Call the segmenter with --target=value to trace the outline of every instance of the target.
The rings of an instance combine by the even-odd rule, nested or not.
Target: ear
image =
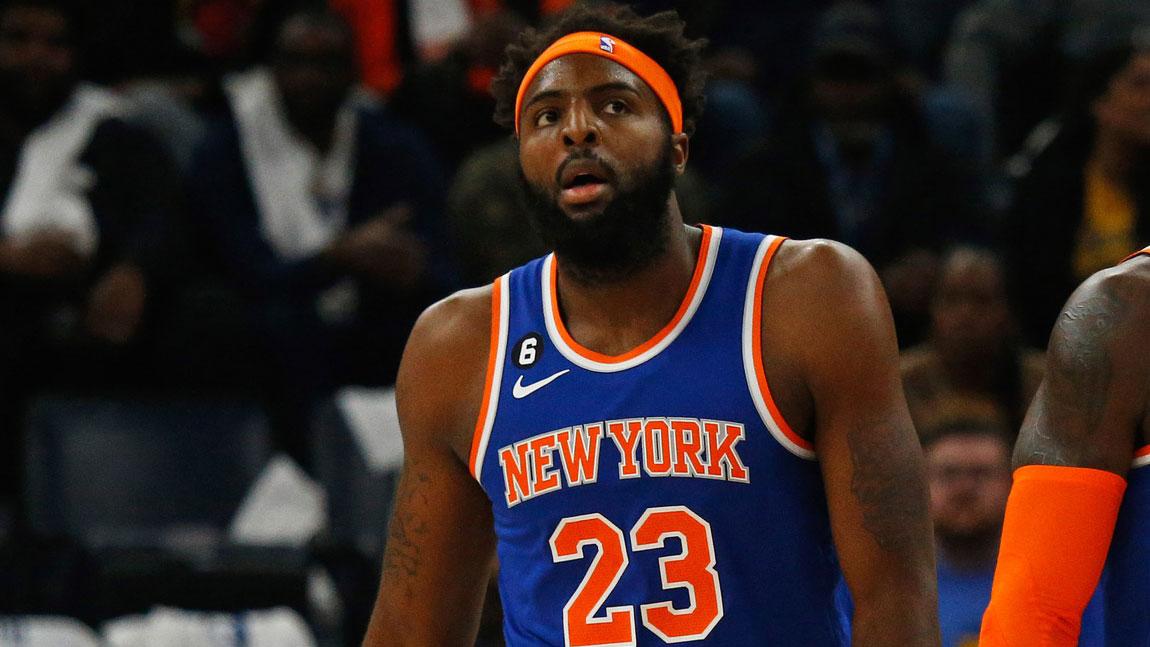
[[[683,133],[672,135],[672,157],[676,175],[682,175],[685,171],[687,162],[689,155],[689,136]]]

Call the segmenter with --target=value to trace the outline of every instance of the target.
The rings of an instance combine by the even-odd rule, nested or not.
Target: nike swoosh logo
[[[526,397],[549,384],[570,371],[570,369],[565,369],[546,378],[528,385],[523,385],[523,375],[520,375],[514,385],[512,394],[515,399],[521,399]]]

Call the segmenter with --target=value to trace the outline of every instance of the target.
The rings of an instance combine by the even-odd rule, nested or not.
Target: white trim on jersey
[[[1142,468],[1143,467],[1150,466],[1150,452],[1143,455],[1135,457],[1132,463],[1132,469]],[[1148,446],[1143,449],[1150,449],[1150,446]]]
[[[487,456],[487,450],[500,398],[509,324],[509,304],[511,297],[510,291],[509,274],[505,274],[498,279],[500,284],[499,323],[495,358],[482,433],[478,441],[474,470],[474,478],[482,484],[482,473],[483,465]]]
[[[749,276],[744,305],[742,331],[742,343],[743,365],[746,383],[752,399],[762,421],[776,441],[795,456],[809,460],[817,460],[815,452],[800,446],[788,438],[770,411],[763,393],[759,386],[755,371],[754,352],[754,336],[761,334],[761,330],[755,330],[753,324],[755,306],[761,296],[756,290],[757,279],[768,251],[777,237],[768,235],[761,243],[757,251]]]

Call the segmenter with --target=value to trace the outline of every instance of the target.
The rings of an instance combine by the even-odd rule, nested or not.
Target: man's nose
[[[562,131],[565,146],[582,146],[598,143],[599,135],[598,122],[587,106],[578,105],[568,111]]]

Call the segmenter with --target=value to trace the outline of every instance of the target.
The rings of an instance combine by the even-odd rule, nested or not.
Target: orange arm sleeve
[[[1006,512],[1000,549],[990,603],[984,616],[979,645],[983,647],[1072,647],[1077,646],[1082,614],[1097,585],[1105,562],[1126,483],[1122,477],[1110,472],[1088,468],[1034,465],[1017,469]]]

